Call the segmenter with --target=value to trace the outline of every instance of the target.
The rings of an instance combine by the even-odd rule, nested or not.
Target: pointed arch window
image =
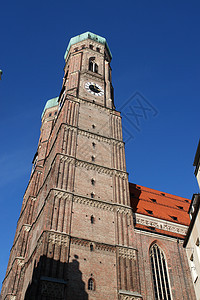
[[[91,57],[89,60],[89,70],[93,72],[98,73],[98,66],[95,61],[95,57]]]
[[[91,278],[89,278],[88,283],[88,290],[94,291],[94,280]]]
[[[161,300],[165,299],[167,300],[171,300],[172,298],[170,290],[170,286],[168,273],[166,259],[164,253],[160,247],[156,244],[153,244],[150,249],[150,254],[151,266],[153,282],[154,291],[155,299],[157,300]]]

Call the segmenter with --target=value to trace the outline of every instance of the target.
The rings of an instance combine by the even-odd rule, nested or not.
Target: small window
[[[91,160],[94,162],[95,161],[95,157],[93,156],[91,156]]]
[[[176,206],[181,210],[183,210],[183,207],[181,206]]]
[[[89,47],[91,49],[93,49],[93,45],[90,44]]]
[[[91,182],[92,183],[90,184],[95,185],[95,181],[92,177]]]
[[[85,49],[85,45],[82,45],[82,49]]]
[[[170,216],[173,220],[177,220],[177,217],[175,216]]]
[[[96,145],[96,144],[93,142],[92,145],[94,149]]]
[[[91,224],[94,224],[94,216],[92,215],[90,219],[91,220]]]
[[[95,129],[96,125],[95,127],[95,124],[92,124],[92,128]]]
[[[55,111],[54,115],[57,115],[57,111]]]
[[[92,252],[94,249],[94,247],[92,243],[90,245],[90,251]]]
[[[100,52],[100,48],[98,47],[96,48],[97,52]]]
[[[156,199],[152,198],[150,198],[151,201],[155,203],[157,202]]]
[[[94,198],[95,195],[92,191],[91,196],[91,198]]]
[[[77,52],[78,50],[78,48],[75,48],[74,51]]]
[[[165,196],[165,193],[161,193],[162,196]]]
[[[53,113],[49,113],[49,118],[52,114]]]
[[[153,211],[149,210],[147,210],[145,209],[148,214],[152,215],[153,213]]]
[[[91,277],[88,281],[88,290],[94,291],[94,281]]]

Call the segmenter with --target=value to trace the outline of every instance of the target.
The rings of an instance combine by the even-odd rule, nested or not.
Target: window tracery
[[[150,249],[150,254],[151,266],[153,282],[154,291],[155,299],[158,300],[164,300],[162,299],[170,300],[172,299],[170,289],[169,277],[168,274],[167,265],[164,253],[160,247],[156,244],[153,244]]]

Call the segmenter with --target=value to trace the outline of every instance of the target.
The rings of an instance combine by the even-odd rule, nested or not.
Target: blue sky
[[[9,251],[12,245],[23,196],[30,176],[31,164],[38,142],[42,110],[47,100],[59,95],[62,82],[64,62],[63,56],[70,38],[86,31],[90,31],[106,37],[113,56],[112,66],[113,72],[113,83],[115,90],[115,104],[118,109],[137,92],[158,112],[155,116],[149,111],[147,117],[139,118],[139,132],[130,122],[130,116],[132,121],[138,121],[129,115],[129,121],[124,121],[124,128],[130,131],[134,137],[126,145],[126,161],[130,181],[142,185],[181,196],[191,198],[192,194],[199,191],[194,175],[193,161],[199,138],[200,83],[200,5],[199,1],[163,1],[149,0],[119,2],[115,1],[67,1],[59,0],[11,1],[1,2],[1,24],[0,67],[3,71],[2,81],[0,81],[1,137],[0,160],[0,188],[1,192],[0,229],[1,248],[0,263],[0,281],[3,280],[9,256]]]

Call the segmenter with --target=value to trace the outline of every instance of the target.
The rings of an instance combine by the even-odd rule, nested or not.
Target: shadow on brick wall
[[[141,190],[140,190],[136,184],[130,183],[129,183],[130,199],[131,206],[133,210],[133,212],[134,214],[137,210],[138,203],[140,199]]]
[[[79,263],[77,259],[73,259],[73,261],[69,263],[63,263],[47,257],[45,256],[41,256],[37,266],[35,265],[33,272],[32,280],[27,289],[24,300],[60,300],[64,299],[77,300],[79,299],[84,300],[88,300],[88,295],[85,289],[85,284],[82,279],[82,273],[79,268]]]

